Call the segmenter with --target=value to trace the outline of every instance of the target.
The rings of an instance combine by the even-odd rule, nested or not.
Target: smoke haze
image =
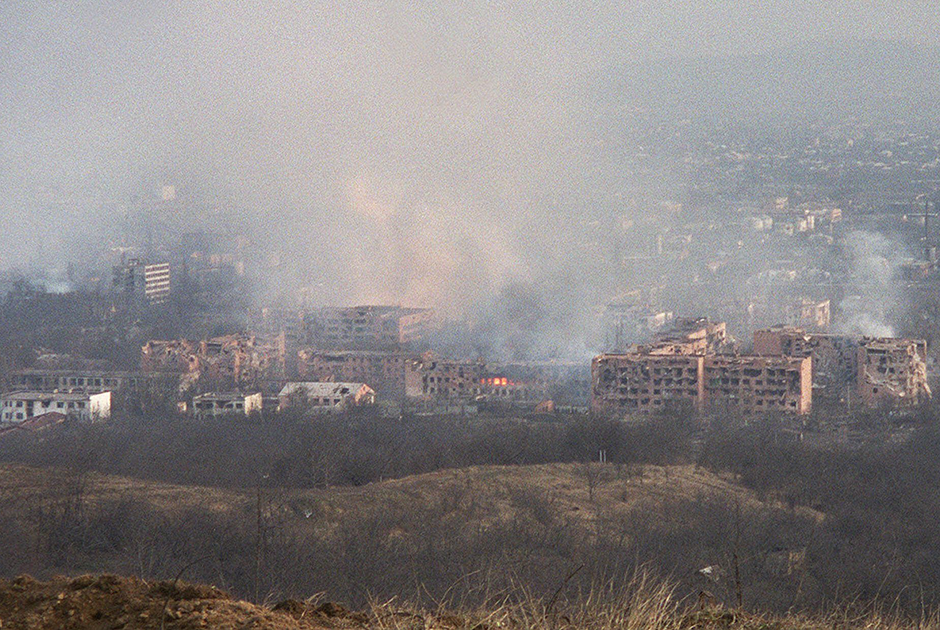
[[[267,295],[289,294],[302,287],[315,303],[386,302],[432,306],[449,316],[506,314],[494,335],[535,339],[591,324],[582,304],[630,281],[604,271],[605,239],[585,236],[600,218],[643,212],[623,199],[640,194],[677,195],[687,182],[670,171],[639,173],[624,166],[623,146],[634,141],[630,107],[659,105],[642,98],[687,57],[760,54],[817,39],[896,38],[927,42],[940,21],[940,10],[923,2],[737,2],[645,3],[458,3],[284,2],[275,4],[190,2],[6,3],[0,11],[0,109],[0,212],[9,228],[0,235],[0,269],[40,263],[64,265],[90,242],[106,237],[112,204],[172,182],[189,196],[220,199],[281,262]],[[521,303],[535,307],[537,322],[513,317]],[[646,62],[665,58],[666,70]]]

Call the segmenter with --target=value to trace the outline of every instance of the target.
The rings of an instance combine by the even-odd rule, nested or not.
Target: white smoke
[[[836,326],[836,330],[844,334],[884,337],[895,336],[895,329],[889,322],[889,312],[899,301],[894,281],[908,253],[904,246],[879,233],[857,230],[848,234],[845,240],[845,255],[849,263],[849,281],[853,291],[840,302],[839,306],[842,316]]]

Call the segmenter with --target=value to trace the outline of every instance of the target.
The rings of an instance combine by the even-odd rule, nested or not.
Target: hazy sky
[[[104,198],[125,198],[137,183],[165,181],[230,191],[236,203],[260,214],[262,232],[284,234],[293,257],[303,260],[313,278],[342,269],[362,299],[438,302],[488,290],[508,278],[530,280],[541,271],[527,249],[526,229],[545,211],[545,199],[580,197],[590,165],[584,133],[594,114],[583,80],[594,72],[637,60],[672,55],[718,55],[760,52],[814,39],[905,38],[932,45],[940,24],[940,5],[934,2],[747,0],[592,2],[287,2],[27,1],[0,2],[0,188],[0,269],[30,260],[59,263],[73,233],[94,229],[88,209]],[[51,212],[49,200],[68,200],[66,207]]]

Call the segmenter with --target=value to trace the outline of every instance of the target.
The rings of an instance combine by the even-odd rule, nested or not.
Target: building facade
[[[381,395],[388,398],[399,398],[405,395],[405,380],[406,366],[416,359],[412,354],[390,351],[321,351],[314,349],[305,349],[298,352],[297,371],[299,378],[308,381],[335,381],[367,383]]]
[[[103,421],[110,418],[112,395],[110,391],[95,393],[23,391],[18,391],[5,394],[0,398],[0,419],[5,424],[16,424],[40,415],[54,412],[63,414],[69,418],[89,422]]]
[[[841,400],[857,396],[863,404],[871,406],[888,402],[894,404],[914,404],[931,396],[926,375],[926,341],[913,339],[862,337],[813,333],[792,327],[778,327],[754,332],[754,350],[757,355],[768,356],[810,357],[813,361],[813,386],[817,395],[828,400]]]
[[[483,362],[466,362],[442,360],[428,356],[421,359],[410,361],[406,367],[405,378],[405,393],[408,398],[425,399],[468,399],[481,395],[483,391],[483,379],[487,376]]]
[[[261,413],[263,398],[261,393],[257,393],[248,395],[237,392],[229,392],[225,393],[206,393],[194,396],[192,408],[193,416],[200,419],[213,418],[234,414],[246,416],[256,413]]]
[[[370,405],[375,403],[375,390],[363,383],[325,382],[290,382],[283,387],[278,396],[279,401],[278,410],[283,411],[292,409],[307,413],[320,413],[339,412],[352,407],[364,405]]]
[[[433,330],[435,318],[432,309],[410,308],[395,306],[366,306],[351,307],[325,307],[307,315],[305,320],[306,338],[310,345],[318,348],[352,350],[388,350],[419,343],[426,339]]]

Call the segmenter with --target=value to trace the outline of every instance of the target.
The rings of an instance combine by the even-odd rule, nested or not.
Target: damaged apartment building
[[[406,367],[416,359],[415,355],[394,351],[359,351],[351,350],[321,351],[314,349],[302,349],[297,354],[297,373],[301,379],[311,381],[338,381],[367,383],[385,398],[400,399],[405,395],[406,379]]]
[[[931,395],[927,381],[926,358],[926,341],[914,339],[861,337],[855,336],[809,333],[800,328],[783,326],[754,332],[754,353],[763,356],[811,357],[813,361],[813,387],[818,396],[832,402],[844,402],[857,397],[864,405],[873,406],[884,403],[895,404],[915,404]]]
[[[180,340],[150,340],[141,349],[141,369],[145,374],[162,373],[177,373],[185,376],[189,381],[202,380],[213,381],[236,386],[255,384],[258,380],[283,378],[286,353],[283,335],[275,343],[265,344],[256,343],[256,337],[244,335],[229,335],[200,341]]]
[[[307,344],[319,349],[360,350],[387,350],[422,344],[433,331],[435,326],[435,313],[431,309],[394,306],[378,306],[367,305],[350,307],[325,307],[304,315],[304,331]]]
[[[592,410],[602,413],[651,413],[675,404],[687,405],[699,411],[709,408],[721,408],[747,415],[769,412],[808,414],[812,406],[812,361],[808,358],[781,356],[774,357],[742,356],[731,353],[735,342],[728,336],[724,323],[701,319],[678,319],[673,329],[657,337],[652,343],[635,347],[625,353],[600,355],[592,361]]]
[[[496,363],[486,364],[479,360],[473,361],[446,360],[427,353],[406,363],[405,370],[405,392],[407,398],[426,407],[435,403],[470,403],[494,406],[508,406],[532,410],[554,410],[557,402],[563,409],[587,407],[590,376],[588,366],[583,363],[550,361],[515,363]]]

